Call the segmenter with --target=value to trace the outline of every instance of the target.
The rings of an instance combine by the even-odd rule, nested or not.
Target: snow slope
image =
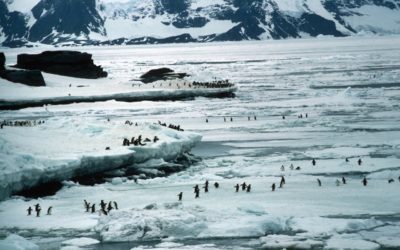
[[[202,0],[148,0],[144,1],[128,0],[66,1],[58,0],[50,2],[35,0],[7,0],[1,10],[6,18],[0,19],[0,35],[3,46],[16,47],[28,44],[90,44],[94,45],[115,44],[177,43],[190,42],[255,40],[309,37],[318,35],[345,36],[369,33],[378,34],[398,34],[400,3],[396,0],[379,1],[365,0],[346,1],[324,0],[256,0],[240,1],[220,0],[216,1]]]

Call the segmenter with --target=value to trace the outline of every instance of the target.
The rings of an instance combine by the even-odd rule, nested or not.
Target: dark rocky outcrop
[[[45,72],[67,76],[82,78],[95,79],[107,76],[107,72],[104,71],[101,66],[96,66],[93,62],[91,54],[74,51],[46,51],[39,54],[22,54],[18,55],[17,59],[17,63],[16,67],[26,69],[32,69],[41,70]]]
[[[185,77],[189,75],[185,73],[175,73],[172,69],[166,68],[159,68],[157,69],[153,69],[149,71],[142,75],[141,74],[140,80],[145,83],[148,83],[160,80],[180,79]]]
[[[4,53],[0,52],[0,70],[4,70],[5,68],[5,57]]]
[[[45,82],[43,77],[41,71],[37,70],[0,70],[0,77],[12,82],[25,84],[25,85],[38,87],[43,86],[45,86]]]
[[[17,83],[21,83],[30,86],[45,86],[45,82],[43,77],[40,71],[38,70],[10,70],[5,68],[5,64],[6,60],[4,53],[0,52],[0,78],[6,79],[6,80]]]

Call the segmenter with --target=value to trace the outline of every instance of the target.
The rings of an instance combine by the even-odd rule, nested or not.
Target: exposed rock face
[[[95,79],[107,76],[107,72],[104,71],[101,66],[96,66],[93,62],[91,54],[74,51],[46,51],[39,54],[24,54],[18,55],[17,59],[17,63],[16,67],[26,69],[32,69],[41,70],[45,72],[67,76],[92,79]]]
[[[400,0],[285,0],[221,0],[217,1],[193,0],[141,0],[118,1],[94,0],[44,0],[26,1],[37,3],[32,8],[16,9],[13,2],[25,0],[0,0],[0,43],[6,47],[34,46],[31,42],[47,44],[76,45],[125,44],[149,44],[195,42],[254,40],[296,38],[324,35],[337,36],[345,36],[368,32],[379,34],[400,34]],[[161,34],[157,30],[164,30]]]
[[[11,70],[5,69],[5,63],[6,59],[4,53],[0,53],[0,77],[12,82],[20,83],[31,86],[45,86],[45,82],[43,77],[40,71],[36,70]]]
[[[142,82],[147,83],[153,82],[159,80],[178,79],[180,79],[185,77],[189,75],[185,73],[175,73],[172,69],[166,68],[160,68],[156,69],[153,69],[147,72],[140,77]]]
[[[5,57],[4,53],[0,52],[0,70],[4,70],[5,68]]]
[[[41,72],[38,70],[0,70],[0,77],[10,81],[13,82],[25,84],[25,85],[38,87],[41,86],[45,86],[45,82]]]

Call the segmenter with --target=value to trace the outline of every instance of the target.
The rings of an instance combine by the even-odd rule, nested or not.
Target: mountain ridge
[[[385,34],[400,34],[400,0],[346,0],[340,1],[328,0],[166,0],[38,0],[0,0],[0,42],[2,46],[9,47],[29,46],[33,44],[74,45],[142,44],[255,40],[312,37],[323,35],[332,36],[348,36],[362,33]]]

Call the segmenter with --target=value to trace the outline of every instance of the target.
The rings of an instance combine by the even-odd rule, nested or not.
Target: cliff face
[[[5,46],[19,46],[35,42],[50,44],[134,44],[207,41],[228,41],[314,37],[319,35],[346,36],[361,33],[396,34],[400,33],[400,0],[249,0],[145,0],[141,1],[131,0],[126,1],[116,0],[23,0],[30,8],[21,5],[21,0],[0,0],[0,42]]]

